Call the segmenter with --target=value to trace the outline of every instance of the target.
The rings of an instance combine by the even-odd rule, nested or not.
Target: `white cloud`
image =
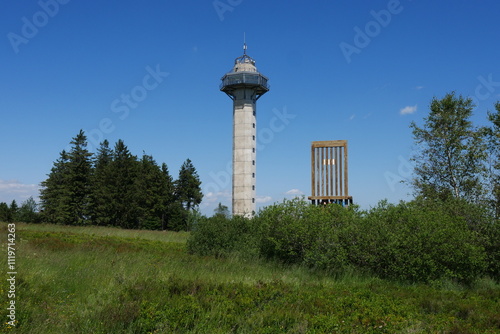
[[[202,214],[209,216],[213,215],[214,211],[217,207],[219,203],[226,206],[231,207],[231,196],[230,191],[225,190],[217,192],[212,192],[204,193],[203,197],[202,202],[199,207]]]
[[[416,86],[415,88],[416,90],[420,90],[424,88],[424,86]]]
[[[0,180],[0,202],[5,202],[9,203],[13,200],[21,202],[27,199],[31,196],[37,198],[39,194],[39,186],[35,184],[24,184],[16,180]]]
[[[356,114],[352,114],[349,118],[349,120],[353,120],[356,116]]]
[[[272,201],[272,197],[268,196],[257,196],[255,201],[257,202],[255,203],[267,203]]]
[[[202,205],[207,205],[212,204],[216,202],[220,202],[226,200],[226,199],[230,199],[231,195],[229,192],[225,191],[222,191],[218,192],[209,192],[205,194],[204,193],[203,201]]]
[[[417,111],[417,105],[413,106],[407,106],[401,109],[400,110],[400,114],[403,115],[411,114]]]
[[[287,195],[302,195],[304,194],[301,190],[297,189],[292,189],[284,193]]]

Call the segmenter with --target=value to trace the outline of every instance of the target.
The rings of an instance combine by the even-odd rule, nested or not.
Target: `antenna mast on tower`
[[[244,31],[244,45],[243,47],[244,53],[245,56],[246,54],[247,47],[246,42],[246,34]]]

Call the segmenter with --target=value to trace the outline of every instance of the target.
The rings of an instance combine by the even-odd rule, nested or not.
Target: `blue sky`
[[[475,124],[486,124],[486,114],[500,98],[499,2],[491,0],[473,1],[387,0],[379,1],[264,1],[260,0],[116,1],[43,0],[39,1],[7,1],[2,2],[0,13],[0,116],[0,201],[23,201],[30,196],[38,197],[38,184],[45,179],[58,155],[82,128],[89,134],[90,146],[105,138],[113,143],[122,138],[134,155],[151,154],[160,163],[165,161],[175,178],[184,159],[190,158],[198,171],[205,195],[201,210],[210,215],[219,201],[230,206],[230,167],[232,143],[232,102],[219,88],[220,78],[232,68],[234,59],[242,54],[243,35],[260,72],[269,77],[271,90],[257,102],[257,203],[261,206],[302,194],[310,196],[310,145],[312,141],[346,139],[349,143],[350,196],[365,209],[385,198],[392,202],[410,198],[411,189],[397,181],[410,178],[411,167],[408,161],[414,147],[409,125],[411,121],[422,122],[432,97],[442,97],[449,91],[473,97],[477,105],[474,117]]]

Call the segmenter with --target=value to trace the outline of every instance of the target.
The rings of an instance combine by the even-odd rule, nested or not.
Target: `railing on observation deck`
[[[227,74],[222,78],[222,82],[220,85],[220,89],[221,89],[227,86],[238,85],[243,84],[254,85],[258,85],[263,87],[267,91],[270,87],[268,83],[268,79],[260,74],[249,73],[245,73],[241,72],[242,73],[233,73]]]

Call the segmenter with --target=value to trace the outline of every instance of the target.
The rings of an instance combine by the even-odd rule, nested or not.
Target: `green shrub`
[[[455,200],[444,202],[431,202],[419,199],[408,203],[402,202],[396,205],[382,201],[374,208],[364,213],[355,206],[343,207],[338,205],[314,206],[302,199],[297,198],[263,208],[252,220],[240,217],[226,218],[223,214],[201,219],[188,240],[188,251],[201,255],[224,256],[235,253],[255,255],[289,264],[297,264],[334,273],[341,273],[346,270],[370,273],[382,278],[413,282],[429,282],[443,280],[451,280],[469,284],[479,277],[487,274],[498,278],[500,257],[500,229],[497,224],[491,222],[481,208]]]
[[[190,253],[207,256],[214,256],[219,257],[237,253],[242,256],[254,256],[257,254],[256,241],[259,234],[255,229],[252,220],[239,216],[228,218],[222,215],[216,215],[210,218],[200,217],[187,242],[187,248]]]
[[[449,279],[469,283],[484,273],[486,269],[486,253],[483,246],[485,239],[480,237],[479,228],[483,223],[484,218],[480,210],[464,209],[455,203],[432,204],[419,201],[394,205],[383,201],[376,207],[367,212],[360,212],[356,206],[345,208],[338,205],[312,206],[300,198],[267,207],[260,212],[256,220],[261,227],[260,252],[265,258],[277,259],[286,263],[297,263],[334,272],[338,272],[353,267],[362,272],[367,271],[383,278],[415,282],[427,282],[444,279]],[[490,228],[490,240],[495,240],[495,230]],[[493,249],[495,244],[491,241],[487,244]],[[499,255],[492,250],[493,257]]]
[[[267,207],[260,211],[256,220],[260,227],[262,234],[260,238],[260,253],[266,258],[273,259],[277,259],[287,263],[299,263],[303,262],[306,251],[311,248],[316,232],[315,226],[310,224],[310,220],[306,219],[311,207],[308,203],[303,200],[297,198],[292,200],[285,200],[280,204],[275,204]]]
[[[358,223],[361,219],[361,213],[356,206],[351,206],[346,208],[335,204],[331,204],[326,206],[310,206],[306,219],[309,225],[314,227],[314,233],[311,237],[312,241],[311,246],[306,250],[304,258],[304,263],[310,267],[322,269],[332,272],[341,272],[351,266],[348,260],[348,243],[343,232],[353,225]]]
[[[488,265],[486,269],[486,273],[492,278],[499,282],[500,282],[500,221],[497,220],[490,224],[486,225],[482,232],[481,237],[484,242],[484,246],[486,253],[487,261]]]
[[[262,228],[261,245],[261,253],[264,257],[277,259],[286,263],[303,263],[311,267],[335,271],[341,270],[348,265],[347,260],[347,250],[341,238],[341,232],[349,225],[359,221],[361,215],[356,206],[351,206],[347,208],[334,204],[323,206],[314,206],[302,199],[297,198],[292,200],[284,200],[281,204],[277,204],[267,207],[261,211],[256,219],[258,223]]]
[[[451,279],[463,282],[470,283],[484,272],[485,266],[485,255],[484,248],[479,245],[477,234],[469,228],[466,221],[461,217],[451,215],[445,210],[441,208],[432,209],[420,206],[414,203],[401,203],[397,205],[390,205],[382,201],[378,206],[367,213],[362,224],[363,228],[358,228],[352,233],[356,239],[354,246],[348,248],[351,262],[359,266],[366,266],[374,273],[382,277],[399,280],[425,282],[443,279]]]
[[[486,263],[485,274],[498,281],[500,280],[500,220],[494,218],[494,213],[487,205],[468,202],[462,199],[452,198],[445,201],[440,202],[418,199],[414,201],[419,207],[436,211],[443,211],[450,216],[466,222],[469,230],[473,233],[474,237],[475,243],[485,249]]]

